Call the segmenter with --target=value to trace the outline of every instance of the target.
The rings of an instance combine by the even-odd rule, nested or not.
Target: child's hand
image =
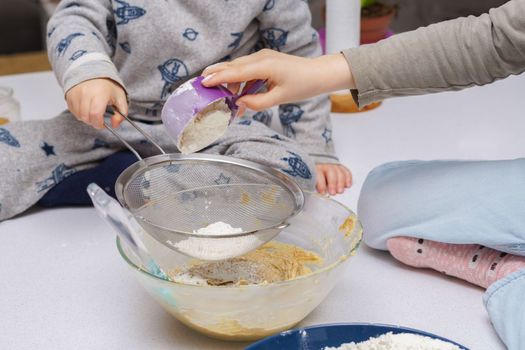
[[[352,175],[350,171],[344,166],[339,164],[316,164],[317,181],[316,188],[320,194],[327,194],[334,195],[343,193],[345,189],[351,187],[352,183]]]
[[[214,86],[226,83],[235,87],[240,83],[257,79],[267,80],[268,92],[251,95],[247,95],[239,99],[236,103],[242,108],[247,107],[259,112],[274,105],[303,100],[316,95],[346,88],[351,88],[355,86],[348,64],[342,54],[329,55],[316,58],[306,58],[289,55],[267,49],[263,49],[251,55],[238,58],[230,62],[219,63],[206,68],[202,74],[207,77],[202,81],[204,86]]]
[[[77,85],[66,92],[66,99],[68,108],[78,120],[79,120],[98,129],[104,128],[104,123],[103,118],[108,105],[112,105],[125,115],[128,113],[128,108],[126,94],[123,88],[118,84],[112,80],[104,78],[98,78],[96,79],[88,80]],[[120,114],[116,113],[111,117],[112,127],[118,127],[124,118]]]

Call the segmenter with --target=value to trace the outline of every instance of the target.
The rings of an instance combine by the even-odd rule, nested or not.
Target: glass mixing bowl
[[[290,220],[290,226],[279,234],[275,240],[280,242],[292,244],[307,250],[313,251],[322,257],[324,263],[314,268],[312,273],[292,280],[268,284],[232,286],[201,286],[172,282],[159,278],[142,269],[139,262],[133,258],[126,245],[117,240],[119,252],[134,273],[139,282],[156,301],[177,319],[188,326],[211,337],[228,340],[245,341],[259,339],[278,332],[289,329],[305,318],[312,310],[320,304],[340,279],[344,277],[349,258],[354,255],[360,244],[362,233],[361,225],[352,211],[335,200],[312,193],[305,193],[305,206],[302,212]],[[167,248],[147,235],[143,235],[144,243],[156,261],[166,269],[186,266],[195,260]]]

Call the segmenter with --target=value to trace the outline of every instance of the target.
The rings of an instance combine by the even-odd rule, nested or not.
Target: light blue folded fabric
[[[363,186],[358,203],[358,215],[363,226],[364,242],[373,248],[386,250],[386,240],[396,236],[408,236],[449,243],[464,244],[479,244],[512,254],[525,256],[525,159],[490,161],[408,161],[388,163],[371,170]],[[484,296],[484,301],[492,322],[498,334],[510,350],[525,350],[525,270],[520,270],[491,285]]]
[[[386,250],[386,242],[388,238],[396,236],[409,236],[449,243],[468,244],[479,244],[517,255],[525,255],[525,159],[520,158],[515,160],[489,161],[410,161],[387,163],[372,170],[364,183],[358,203],[358,215],[365,231],[364,242],[373,248]]]
[[[498,334],[509,350],[525,350],[525,269],[522,269],[494,283],[489,287],[484,295],[483,300],[492,322]]]

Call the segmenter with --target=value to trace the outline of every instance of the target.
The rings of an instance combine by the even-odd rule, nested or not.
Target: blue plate
[[[321,350],[328,346],[337,347],[344,343],[357,342],[365,341],[372,337],[376,337],[389,332],[395,333],[411,333],[445,341],[456,345],[462,349],[468,350],[468,348],[445,338],[419,330],[397,326],[379,324],[359,323],[348,323],[344,324],[331,324],[312,326],[283,332],[263,339],[247,347],[245,350]]]

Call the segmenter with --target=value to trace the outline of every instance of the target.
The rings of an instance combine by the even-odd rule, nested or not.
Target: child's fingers
[[[344,192],[345,186],[345,179],[346,175],[344,171],[342,166],[338,166],[336,167],[337,175],[337,191],[340,195],[341,194]]]
[[[80,119],[79,116],[79,111],[78,102],[77,100],[72,98],[68,98],[67,101],[68,110],[78,119]]]
[[[324,195],[326,192],[326,179],[324,175],[323,169],[318,167],[317,175],[317,179],[316,188],[319,193]]]
[[[328,191],[330,195],[336,195],[337,178],[337,174],[336,170],[332,167],[325,169],[325,175],[327,179]]]
[[[117,113],[114,113],[111,119],[111,123],[113,128],[117,128],[122,122],[124,118],[120,113],[124,114],[122,115],[127,115],[128,113],[128,106],[125,95],[121,94],[115,98],[113,103],[114,107],[121,113],[115,112]]]
[[[89,117],[91,102],[93,97],[88,95],[84,95],[80,101],[80,105],[79,110],[77,117],[83,122],[89,125],[90,125],[90,115]]]
[[[345,187],[350,188],[352,185],[353,179],[352,174],[350,170],[343,166],[342,165],[342,169],[345,175]]]
[[[114,113],[111,117],[111,124],[112,128],[118,128],[123,121],[124,119],[118,112],[116,113]]]
[[[102,129],[104,127],[103,120],[105,111],[108,103],[107,98],[102,97],[97,95],[98,96],[93,97],[91,101],[90,109],[89,114],[90,125],[98,129]]]
[[[67,106],[69,111],[76,116],[77,112],[77,100],[75,97],[75,96],[71,90],[67,91],[65,96],[66,98]]]

